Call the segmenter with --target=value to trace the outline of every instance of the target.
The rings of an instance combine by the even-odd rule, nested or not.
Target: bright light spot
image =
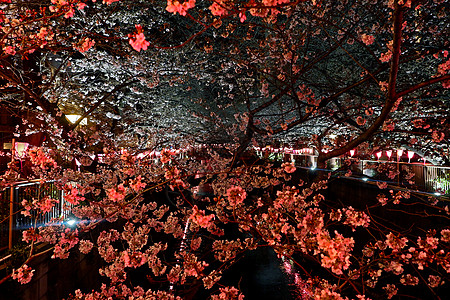
[[[365,177],[361,180],[366,181],[368,181],[368,179],[369,178]]]
[[[74,115],[66,115],[66,118],[73,124],[82,116],[80,115],[72,114]],[[85,118],[81,121],[80,125],[87,125],[87,118]]]
[[[441,193],[437,192],[435,192],[434,195],[439,196],[441,196]]]
[[[66,225],[73,226],[76,222],[76,221],[72,219],[66,222],[68,224]]]
[[[313,166],[309,169],[314,170],[316,169],[316,166]]]

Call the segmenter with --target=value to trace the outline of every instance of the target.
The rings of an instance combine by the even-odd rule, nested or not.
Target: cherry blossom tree
[[[319,171],[317,176],[287,163],[265,161],[252,154],[249,145],[259,145],[276,139],[285,142],[302,140],[305,146],[314,146],[318,153],[318,167],[323,170],[328,160],[356,148],[361,157],[387,146],[420,147],[429,156],[448,164],[448,65],[448,5],[443,1],[226,1],[105,1],[52,0],[45,3],[3,1],[0,7],[2,106],[25,119],[16,132],[25,135],[38,131],[47,133],[49,139],[42,146],[30,147],[25,155],[32,169],[26,175],[13,161],[2,178],[1,187],[9,187],[16,179],[41,180],[43,188],[51,182],[65,192],[65,200],[78,221],[73,229],[61,218],[23,231],[23,240],[31,245],[28,257],[7,276],[26,284],[33,278],[32,260],[41,253],[34,249],[35,243],[47,243],[53,259],[66,259],[72,252],[91,253],[105,264],[99,271],[105,282],[97,291],[74,290],[67,299],[187,299],[192,298],[241,299],[245,296],[237,278],[227,278],[227,271],[248,252],[266,247],[274,251],[294,278],[296,297],[307,299],[381,299],[397,297],[444,297],[448,279],[450,234],[448,206],[434,197],[425,199],[412,189],[399,189],[380,182],[371,199],[337,199],[332,185],[343,184],[337,173]],[[22,201],[21,215],[38,217],[48,213],[57,201],[44,194]],[[221,143],[220,149],[189,144],[203,142]],[[64,114],[78,113],[82,117],[72,125]],[[108,227],[95,235],[88,233],[107,221]],[[71,168],[71,161],[81,161],[82,168]],[[400,175],[391,170],[380,170],[395,178]],[[356,160],[346,160],[346,169]],[[89,117],[87,127],[80,123]]]

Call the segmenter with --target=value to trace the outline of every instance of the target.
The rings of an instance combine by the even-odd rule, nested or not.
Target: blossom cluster
[[[30,267],[25,264],[16,270],[13,270],[12,277],[12,278],[16,280],[22,284],[25,284],[30,282],[33,276],[34,272],[34,270]]]

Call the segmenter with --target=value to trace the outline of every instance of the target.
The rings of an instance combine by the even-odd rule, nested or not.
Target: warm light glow
[[[29,144],[24,142],[16,142],[15,145],[15,150],[17,154],[18,157],[23,157],[24,153],[28,147]]]
[[[351,152],[350,153],[351,157],[353,157],[355,153],[355,150],[353,149],[349,151]]]
[[[78,167],[82,166],[81,165],[81,162],[79,160],[75,158],[75,162]]]
[[[387,150],[386,153],[389,159],[391,158],[392,154],[392,150]]]
[[[80,117],[81,119],[81,115],[73,114],[69,115],[65,115],[68,120],[73,124],[77,122]],[[85,118],[81,121],[80,125],[87,125],[87,118]]]
[[[407,153],[408,159],[409,164],[411,159],[412,157],[413,159],[414,153],[413,151],[408,151]]]
[[[397,152],[397,157],[401,157],[403,153],[403,150],[402,149],[398,149]]]
[[[378,152],[377,151],[376,155],[378,159],[380,159],[382,155],[382,151]]]

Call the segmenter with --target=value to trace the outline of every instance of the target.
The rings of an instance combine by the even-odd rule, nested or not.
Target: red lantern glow
[[[379,161],[379,159],[380,159],[382,155],[382,151],[380,151],[376,153],[376,155]]]
[[[386,153],[389,159],[389,161],[392,155],[392,150],[387,150]]]
[[[409,163],[410,161],[414,156],[414,152],[412,151],[408,151],[407,154],[409,160],[408,161]]]

